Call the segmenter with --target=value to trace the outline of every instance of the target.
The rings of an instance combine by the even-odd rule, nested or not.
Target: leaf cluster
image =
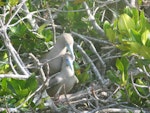
[[[150,71],[148,66],[150,61],[150,42],[149,44],[150,36],[150,24],[148,20],[145,16],[143,11],[140,11],[134,8],[132,8],[132,9],[128,7],[124,9],[124,13],[122,14],[111,24],[107,21],[105,21],[104,25],[104,29],[107,36],[109,40],[115,44],[117,48],[119,48],[123,53],[123,57],[122,57],[116,61],[116,65],[117,71],[111,70],[107,73],[108,76],[112,82],[117,84],[120,86],[120,90],[116,93],[115,98],[121,98],[120,101],[127,100],[131,103],[134,104],[141,106],[149,106],[148,101],[150,99],[149,94],[149,90],[148,88],[150,79],[149,76],[149,71]],[[131,58],[134,58],[134,61],[132,63],[130,62]],[[141,72],[140,72],[136,69],[140,69],[143,71]],[[136,72],[138,73],[134,73],[134,71]],[[141,86],[146,86],[144,87]]]

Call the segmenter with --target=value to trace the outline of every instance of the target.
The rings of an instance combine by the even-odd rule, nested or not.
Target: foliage
[[[122,14],[111,24],[107,21],[105,21],[104,25],[104,29],[108,39],[116,45],[116,47],[123,51],[123,56],[121,59],[117,59],[116,64],[117,69],[119,73],[112,70],[109,70],[107,74],[110,79],[113,83],[117,83],[120,87],[120,90],[116,93],[116,97],[114,98],[122,98],[119,100],[123,101],[127,100],[131,103],[141,106],[150,106],[147,102],[147,99],[149,99],[149,92],[148,88],[144,88],[141,86],[148,86],[150,80],[147,74],[146,73],[139,73],[134,75],[133,69],[139,68],[144,72],[143,67],[149,72],[150,71],[148,65],[150,61],[150,54],[149,56],[150,50],[150,42],[149,44],[150,36],[150,24],[145,16],[143,11],[140,11],[140,12],[136,9],[135,8],[131,9],[127,7],[128,8],[124,9],[124,13]],[[134,56],[136,62],[131,65],[128,59],[129,56]],[[136,86],[135,84],[142,85],[140,86]]]
[[[114,53],[106,50],[102,50],[103,47],[109,48],[110,45],[104,44],[91,40],[96,49],[95,51],[104,59],[107,60],[107,57],[116,56],[122,52],[121,56],[115,61],[115,67],[110,61],[108,66],[110,70],[107,71],[107,77],[103,75],[103,79],[108,77],[112,84],[110,87],[118,87],[118,90],[114,93],[110,92],[113,94],[113,99],[118,102],[127,102],[130,107],[135,105],[141,108],[149,108],[150,106],[149,102],[150,98],[149,93],[149,87],[150,79],[149,74],[150,70],[149,66],[150,62],[150,24],[143,10],[139,10],[136,8],[131,8],[127,7],[123,9],[121,0],[120,8],[114,8],[116,1],[108,2],[104,0],[76,0],[72,1],[68,0],[28,0],[24,3],[27,9],[20,8],[16,15],[17,8],[22,5],[19,0],[1,0],[0,3],[0,26],[7,25],[7,31],[10,42],[17,51],[19,56],[28,64],[29,58],[24,54],[32,53],[38,58],[39,55],[41,55],[53,45],[54,36],[62,33],[63,32],[69,32],[73,31],[79,34],[85,35],[85,39],[87,40],[86,36],[92,37],[93,39],[109,41],[113,45],[115,45],[117,52],[115,51]],[[22,80],[10,78],[0,78],[0,108],[10,108],[15,108],[23,103],[21,110],[25,112],[32,108],[32,111],[34,108],[43,109],[45,106],[44,102],[47,98],[42,99],[40,104],[35,105],[32,98],[25,102],[28,97],[39,87],[36,77],[37,73],[26,80]],[[92,67],[90,63],[86,63],[85,59],[83,59],[83,55],[77,50],[75,50],[76,60],[74,64],[75,73],[78,78],[80,82],[79,86],[83,84],[90,83],[92,84],[96,78],[91,67]],[[0,74],[5,74],[14,73],[15,69],[19,75],[21,73],[18,68],[3,39],[1,33],[2,28],[0,28]],[[76,43],[82,47],[91,60],[96,62],[97,60],[93,54],[93,52],[86,42],[76,37],[75,35],[74,39]],[[96,21],[100,28],[102,25],[106,36],[106,37],[101,36],[94,28],[93,24],[91,23]],[[88,21],[91,19],[83,6],[84,1],[91,7],[89,9],[95,18],[92,22]],[[105,7],[110,11],[106,17],[104,16],[105,12]],[[111,12],[118,18],[112,18],[109,14]],[[138,0],[138,4],[141,5],[143,0]],[[142,72],[134,73],[138,68]],[[96,100],[94,95],[96,105],[101,99]],[[37,28],[32,24],[34,23],[39,26]],[[90,94],[85,98],[91,97],[92,94]],[[90,106],[88,101],[88,104],[84,103],[86,106]],[[35,70],[30,70],[30,71],[35,73]],[[100,87],[99,82],[96,86]],[[101,65],[99,70],[97,71],[101,71]],[[95,91],[92,88],[92,93]],[[93,109],[95,106],[90,107]],[[34,20],[31,22],[32,18]],[[102,20],[106,20],[105,22]],[[118,53],[118,49],[120,50]],[[90,103],[94,103],[93,101]]]
[[[1,98],[0,103],[1,108],[2,106],[5,107],[5,105],[6,104],[3,104],[8,102],[10,107],[14,106],[12,107],[18,106],[24,102],[28,96],[28,95],[32,93],[36,90],[37,86],[37,82],[35,76],[32,76],[26,80],[21,80],[6,78],[1,79],[0,84],[0,94],[2,97],[6,97],[5,98]],[[30,104],[30,102],[26,103],[24,103],[24,107],[28,105],[26,104]]]
[[[115,98],[116,98],[121,101],[126,101],[126,100],[130,103],[135,104],[139,106],[145,106],[145,107],[149,106],[149,105],[146,100],[150,98],[146,96],[149,95],[149,91],[148,88],[138,87],[137,86],[137,91],[136,91],[134,87],[136,87],[133,85],[135,85],[132,80],[133,76],[132,74],[130,75],[129,69],[130,65],[128,59],[124,57],[120,58],[122,59],[117,59],[116,64],[117,69],[119,72],[118,74],[117,72],[110,70],[108,71],[107,74],[110,79],[113,83],[115,83],[120,86],[120,90],[116,93]],[[149,80],[143,79],[147,76],[143,74],[138,74],[135,79],[135,83],[139,85],[146,86],[149,84]],[[139,96],[137,92],[138,91],[142,96],[144,97],[140,96]]]
[[[144,12],[142,11],[139,12],[137,9],[131,9],[127,8],[123,11],[125,12],[119,16],[118,19],[116,19],[112,25],[107,21],[104,24],[104,29],[106,33],[106,34],[110,41],[115,42],[117,47],[123,51],[125,55],[133,55],[135,54],[139,56],[139,57],[150,58],[149,54],[150,50],[149,49],[150,45],[149,41],[150,37],[150,24],[144,15]]]

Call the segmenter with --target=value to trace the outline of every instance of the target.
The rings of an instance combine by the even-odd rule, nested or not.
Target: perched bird
[[[57,94],[62,94],[64,93],[64,89],[67,94],[73,87],[75,83],[78,83],[78,79],[77,78],[74,74],[73,59],[71,55],[67,53],[63,56],[63,63],[61,69],[61,71],[55,74],[49,81],[49,86],[46,90],[49,96],[53,97],[54,96]]]
[[[58,37],[56,43],[51,50],[51,51],[43,55],[41,60],[39,61],[45,65],[46,64],[50,65],[49,66],[49,68],[50,70],[48,75],[50,76],[60,71],[61,70],[62,62],[62,56],[66,54],[67,51],[70,52],[71,55],[74,61],[75,58],[73,50],[73,45],[74,41],[72,36],[70,36],[72,35],[68,33],[64,33]],[[46,68],[44,69],[46,72],[46,69],[47,71],[46,66],[43,66]]]

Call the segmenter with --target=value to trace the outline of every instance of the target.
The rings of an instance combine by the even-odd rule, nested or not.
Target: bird
[[[70,36],[72,35],[68,33],[64,33],[59,36],[57,38],[56,44],[54,44],[54,45],[50,52],[47,53],[41,56],[43,57],[40,60],[41,64],[42,62],[44,66],[43,67],[43,68],[46,72],[47,68],[46,64],[48,64],[50,70],[46,75],[50,76],[60,71],[61,70],[62,62],[62,56],[66,54],[66,52],[70,52],[70,53],[74,61],[75,59],[75,57],[73,47],[74,41],[72,36]]]
[[[50,78],[48,82],[49,82],[48,88],[46,89],[47,93],[50,97],[53,97],[58,94],[64,94],[64,90],[67,93],[72,89],[75,84],[79,82],[78,78],[75,76],[74,71],[73,63],[73,59],[71,55],[71,54],[66,53],[63,57],[63,62],[62,64],[61,71],[57,73]]]

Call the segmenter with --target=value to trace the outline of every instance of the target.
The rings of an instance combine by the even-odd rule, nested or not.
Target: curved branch
[[[75,46],[80,52],[84,57],[88,63],[90,63],[93,71],[98,79],[99,79],[102,85],[104,84],[104,81],[101,75],[94,64],[90,58],[82,48],[81,46],[75,43],[74,46],[75,44]]]

